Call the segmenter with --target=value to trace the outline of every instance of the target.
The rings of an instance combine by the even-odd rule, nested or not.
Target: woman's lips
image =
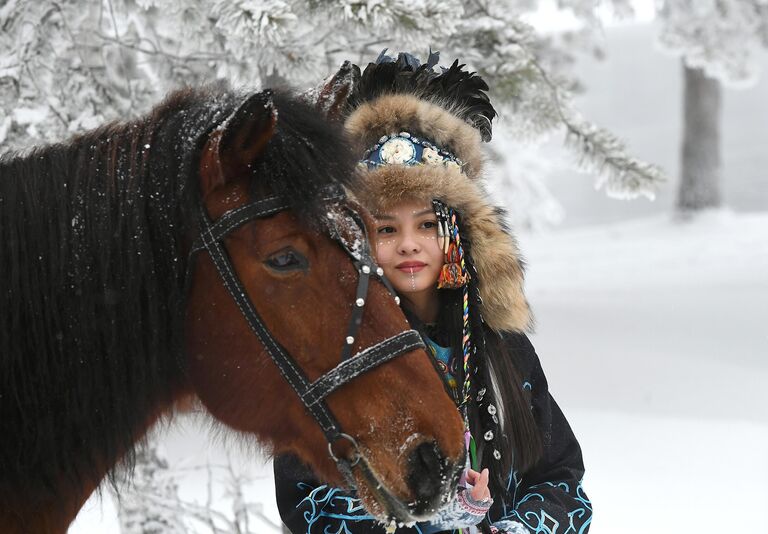
[[[426,265],[425,263],[416,261],[410,261],[408,262],[403,262],[395,266],[397,267],[395,268],[405,273],[413,274],[413,273],[421,271]]]

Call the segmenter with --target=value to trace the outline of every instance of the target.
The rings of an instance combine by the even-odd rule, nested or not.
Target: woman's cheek
[[[393,239],[378,239],[376,243],[376,260],[379,265],[384,266],[387,264],[392,263],[395,257],[395,251],[396,247]]]

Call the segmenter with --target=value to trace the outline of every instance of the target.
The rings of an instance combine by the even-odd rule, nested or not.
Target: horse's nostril
[[[417,507],[425,507],[431,505],[434,500],[438,498],[445,482],[444,478],[445,460],[436,444],[432,442],[427,442],[419,445],[412,450],[408,458],[409,472],[407,482],[416,500]]]

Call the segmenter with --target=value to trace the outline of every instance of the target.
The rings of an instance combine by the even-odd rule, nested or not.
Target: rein
[[[189,254],[190,267],[196,253],[204,250],[208,252],[227,290],[235,301],[251,329],[261,342],[285,379],[295,391],[306,408],[318,423],[326,438],[330,455],[349,484],[355,486],[352,470],[361,457],[358,445],[353,437],[343,432],[340,425],[329,409],[325,400],[329,394],[358,376],[402,354],[424,346],[421,336],[414,330],[407,330],[368,347],[353,356],[352,349],[362,318],[371,276],[382,282],[399,305],[395,291],[372,258],[364,224],[357,213],[348,206],[345,218],[353,223],[359,231],[354,242],[345,238],[332,213],[329,213],[330,236],[340,244],[351,258],[359,276],[355,299],[339,364],[315,381],[311,383],[296,362],[270,333],[238,277],[223,242],[228,234],[249,221],[270,216],[289,208],[289,204],[280,196],[271,196],[226,212],[215,222],[211,221],[203,204],[200,210],[200,235],[193,244]],[[335,455],[332,447],[341,439],[348,441],[354,449],[352,460]],[[323,201],[343,201],[346,197],[342,187],[335,185],[326,188]]]

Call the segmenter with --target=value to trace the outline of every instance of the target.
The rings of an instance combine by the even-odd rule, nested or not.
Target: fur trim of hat
[[[382,96],[357,108],[345,121],[345,128],[360,154],[373,146],[382,135],[396,134],[403,131],[423,136],[443,150],[450,152],[464,163],[463,170],[470,179],[480,179],[483,165],[483,156],[480,133],[468,123],[437,105],[409,94],[395,94]]]
[[[462,161],[462,168],[436,164],[399,165],[389,164],[369,169],[362,164],[358,179],[351,187],[353,195],[374,213],[380,213],[405,200],[441,201],[459,212],[461,238],[470,241],[471,253],[478,276],[478,287],[482,303],[481,313],[487,325],[497,331],[523,331],[532,329],[533,320],[524,292],[524,264],[515,239],[504,221],[504,211],[490,201],[482,183],[483,154],[481,143],[491,137],[491,121],[495,113],[484,91],[489,89],[483,80],[456,63],[439,75],[431,69],[437,63],[436,55],[431,55],[427,64],[422,65],[412,56],[401,54],[396,62],[378,60],[368,66],[353,91],[344,124],[350,139],[361,155],[376,144],[381,137],[405,132],[420,137],[449,152]]]

